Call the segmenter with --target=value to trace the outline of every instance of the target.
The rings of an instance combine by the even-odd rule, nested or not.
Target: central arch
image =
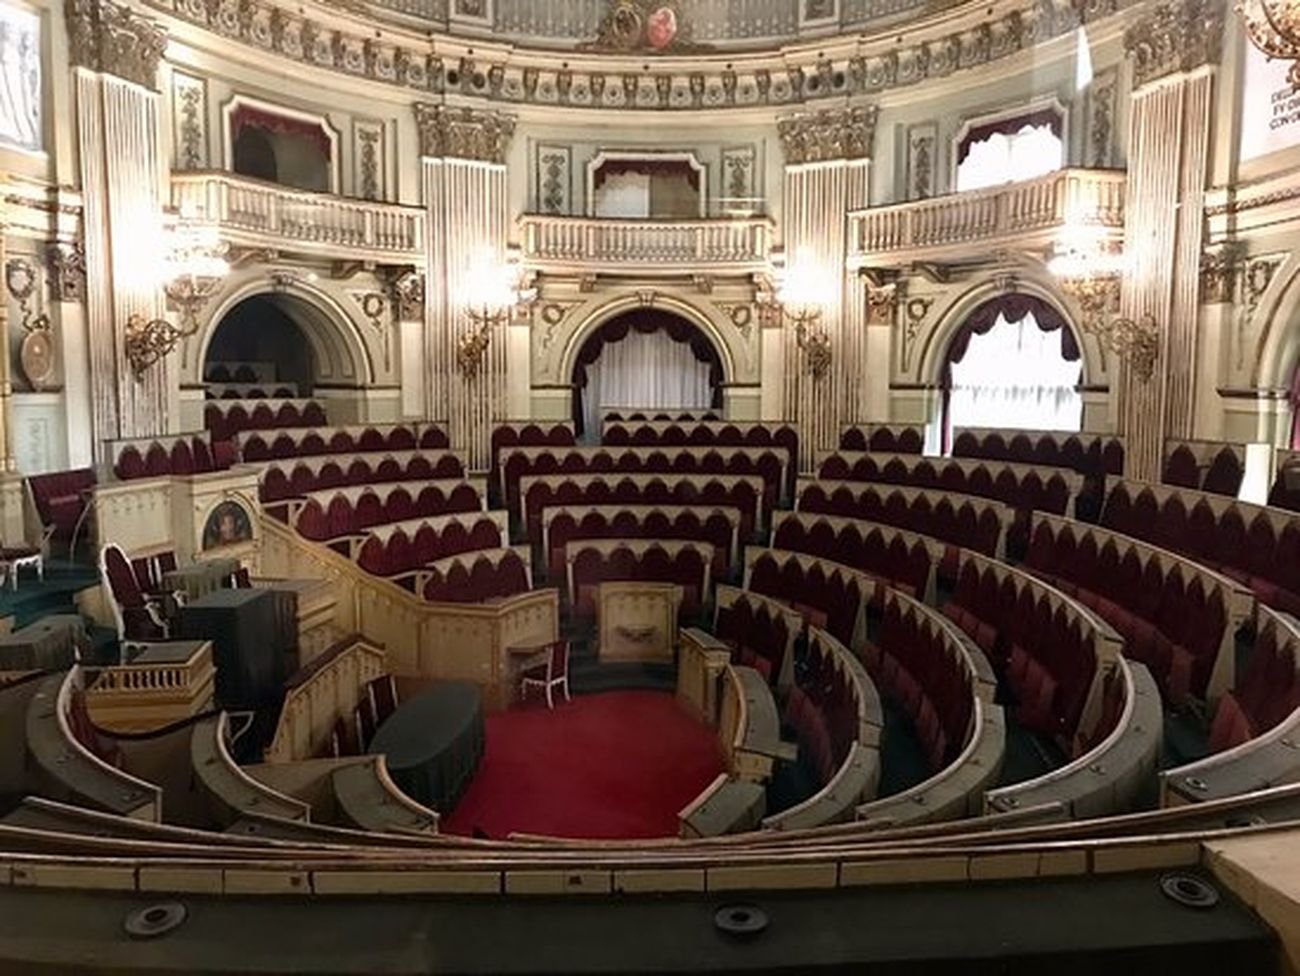
[[[670,309],[656,307],[628,309],[608,317],[588,331],[580,344],[575,344],[568,375],[572,386],[571,411],[577,432],[581,435],[592,424],[601,405],[588,402],[589,382],[593,370],[609,347],[639,337],[662,336],[672,344],[660,347],[659,352],[668,354],[669,360],[665,363],[664,388],[658,395],[665,396],[667,387],[680,383],[679,395],[689,395],[705,402],[676,402],[618,403],[625,407],[669,410],[691,408],[721,410],[723,406],[723,389],[727,376],[721,348],[695,321]],[[625,363],[624,368],[638,368]]]

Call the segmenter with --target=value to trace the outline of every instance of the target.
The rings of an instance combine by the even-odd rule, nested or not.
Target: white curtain
[[[38,150],[42,144],[40,34],[40,17],[27,10],[0,4],[0,143]]]
[[[605,345],[596,361],[586,368],[587,385],[583,393],[583,416],[585,432],[599,436],[604,411],[637,409],[674,411],[707,409],[711,403],[711,389],[708,364],[697,359],[688,342],[675,342],[665,331],[640,333],[632,329],[622,340]]]
[[[1081,378],[1082,362],[1065,360],[1061,354],[1061,335],[1059,331],[1043,332],[1031,313],[1017,323],[1009,323],[1000,315],[990,332],[972,336],[962,362],[951,364],[949,419],[952,427],[990,427],[1023,429],[1080,431],[1082,421],[1082,397],[1076,388]]]
[[[607,218],[647,218],[651,212],[651,176],[647,173],[625,171],[606,175],[604,181],[595,191],[595,216]]]
[[[984,140],[970,145],[965,159],[960,162],[957,169],[956,190],[960,192],[994,186],[1013,181],[1029,180],[1061,168],[1063,157],[1063,142],[1046,123],[1039,126],[1025,126],[1013,134],[994,133]]]

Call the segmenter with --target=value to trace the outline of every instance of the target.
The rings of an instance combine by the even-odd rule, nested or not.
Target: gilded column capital
[[[513,116],[491,111],[483,111],[466,108],[452,108],[438,104],[416,103],[414,107],[419,135],[421,155],[431,157],[452,157],[503,164],[516,124]]]
[[[875,106],[857,106],[851,108],[797,114],[778,120],[778,131],[788,165],[843,159],[869,159],[872,155],[876,122],[878,111]]]
[[[69,40],[70,59],[73,65],[116,76],[157,91],[157,69],[167,44],[167,33],[154,22],[111,0],[65,0],[65,15]]]
[[[1134,88],[1175,73],[1192,70],[1203,65],[1218,63],[1221,56],[1225,17],[1224,0],[1172,0],[1160,4],[1124,32],[1125,53],[1133,60]]]

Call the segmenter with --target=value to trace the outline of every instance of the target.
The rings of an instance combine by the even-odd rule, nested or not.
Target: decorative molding
[[[908,299],[904,305],[903,327],[904,331],[901,353],[901,367],[904,372],[910,371],[913,350],[921,329],[934,303],[934,299],[926,297],[914,297]]]
[[[1240,274],[1243,245],[1239,241],[1202,253],[1200,272],[1200,300],[1202,304],[1212,304],[1231,303],[1235,300],[1237,280]]]
[[[895,320],[900,298],[896,283],[886,283],[878,286],[865,281],[865,290],[867,305],[866,325],[892,325]]]
[[[49,245],[46,254],[48,273],[48,280],[52,299],[57,302],[79,303],[85,301],[86,281],[86,271],[84,249],[80,242],[70,243],[54,242]]]
[[[1113,158],[1114,129],[1118,76],[1116,68],[1110,68],[1096,75],[1088,91],[1086,107],[1087,116],[1086,155],[1089,166],[1103,168],[1110,166]]]
[[[172,140],[174,149],[173,168],[180,170],[205,170],[209,164],[207,94],[205,80],[175,71],[172,76]]]
[[[30,304],[38,283],[36,267],[24,257],[17,257],[8,260],[4,265],[6,287],[10,295],[18,302],[22,318],[20,324],[24,332],[48,332],[52,326],[48,314],[35,312]]]
[[[1124,34],[1125,53],[1133,60],[1134,88],[1178,72],[1190,71],[1203,65],[1217,63],[1221,57],[1225,15],[1223,0],[1170,0],[1157,6],[1127,29]]]
[[[691,21],[684,13],[678,0],[609,0],[606,13],[600,24],[595,40],[578,46],[580,50],[586,50],[657,54],[677,54],[707,50],[707,46],[693,42]]]
[[[515,126],[515,117],[492,111],[481,111],[468,108],[456,109],[429,103],[416,103],[414,107],[422,156],[461,158],[499,164],[503,164]]]
[[[355,120],[353,126],[354,193],[362,199],[378,201],[385,198],[385,174],[387,170],[385,158],[384,126],[382,122],[374,120]]]
[[[371,327],[380,338],[382,343],[385,369],[391,369],[391,332],[385,319],[385,314],[388,308],[388,298],[381,292],[377,291],[353,292],[352,296]]]
[[[157,69],[167,44],[167,33],[152,21],[111,0],[65,0],[65,11],[70,61],[75,66],[113,75],[157,91]]]
[[[907,127],[907,196],[909,200],[924,199],[933,196],[937,180],[935,170],[937,142],[937,127],[932,123]]]
[[[758,184],[757,152],[753,145],[723,148],[721,155],[721,194],[724,200],[754,200],[762,197]]]
[[[399,318],[403,321],[423,321],[425,316],[425,277],[423,273],[412,270],[405,270],[392,278],[391,287]]]
[[[538,211],[545,214],[566,215],[571,213],[572,201],[572,174],[571,170],[572,154],[571,148],[565,145],[543,144],[537,147],[536,162],[536,190]]]
[[[777,126],[787,165],[794,165],[840,159],[862,159],[871,157],[878,111],[875,106],[856,106],[845,109],[803,113],[778,120]]]

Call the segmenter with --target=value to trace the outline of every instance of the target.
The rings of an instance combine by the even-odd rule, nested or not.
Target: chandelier
[[[1238,0],[1236,10],[1243,19],[1250,42],[1268,57],[1292,61],[1288,74],[1288,81],[1294,89],[1300,90],[1300,2],[1296,0]]]
[[[491,249],[482,248],[472,256],[463,281],[464,307],[473,327],[458,338],[456,352],[458,365],[464,377],[470,379],[477,375],[490,344],[493,331],[510,320],[519,306],[532,300],[533,293],[520,290],[518,267],[511,262],[499,260]]]
[[[1158,323],[1153,315],[1146,313],[1135,319],[1118,315],[1121,281],[1125,268],[1124,256],[1098,234],[1078,225],[1066,227],[1057,243],[1055,256],[1048,262],[1048,270],[1056,276],[1062,287],[1078,304],[1083,314],[1082,325],[1085,331],[1095,335],[1103,346],[1127,362],[1142,382],[1151,380],[1160,349]]]
[[[793,264],[787,267],[781,277],[773,301],[781,317],[795,332],[797,345],[802,353],[808,370],[815,379],[821,379],[833,360],[830,335],[821,327],[825,300],[838,286],[838,282],[814,261],[805,250],[800,252]]]
[[[229,267],[226,257],[228,246],[220,239],[215,227],[198,224],[176,225],[164,233],[165,249],[159,272],[169,307],[180,312],[180,325],[174,325],[163,317],[148,319],[141,313],[132,313],[126,320],[124,342],[125,352],[137,381],[153,365],[165,357],[183,340],[197,333],[199,329],[198,313],[218,288]]]

